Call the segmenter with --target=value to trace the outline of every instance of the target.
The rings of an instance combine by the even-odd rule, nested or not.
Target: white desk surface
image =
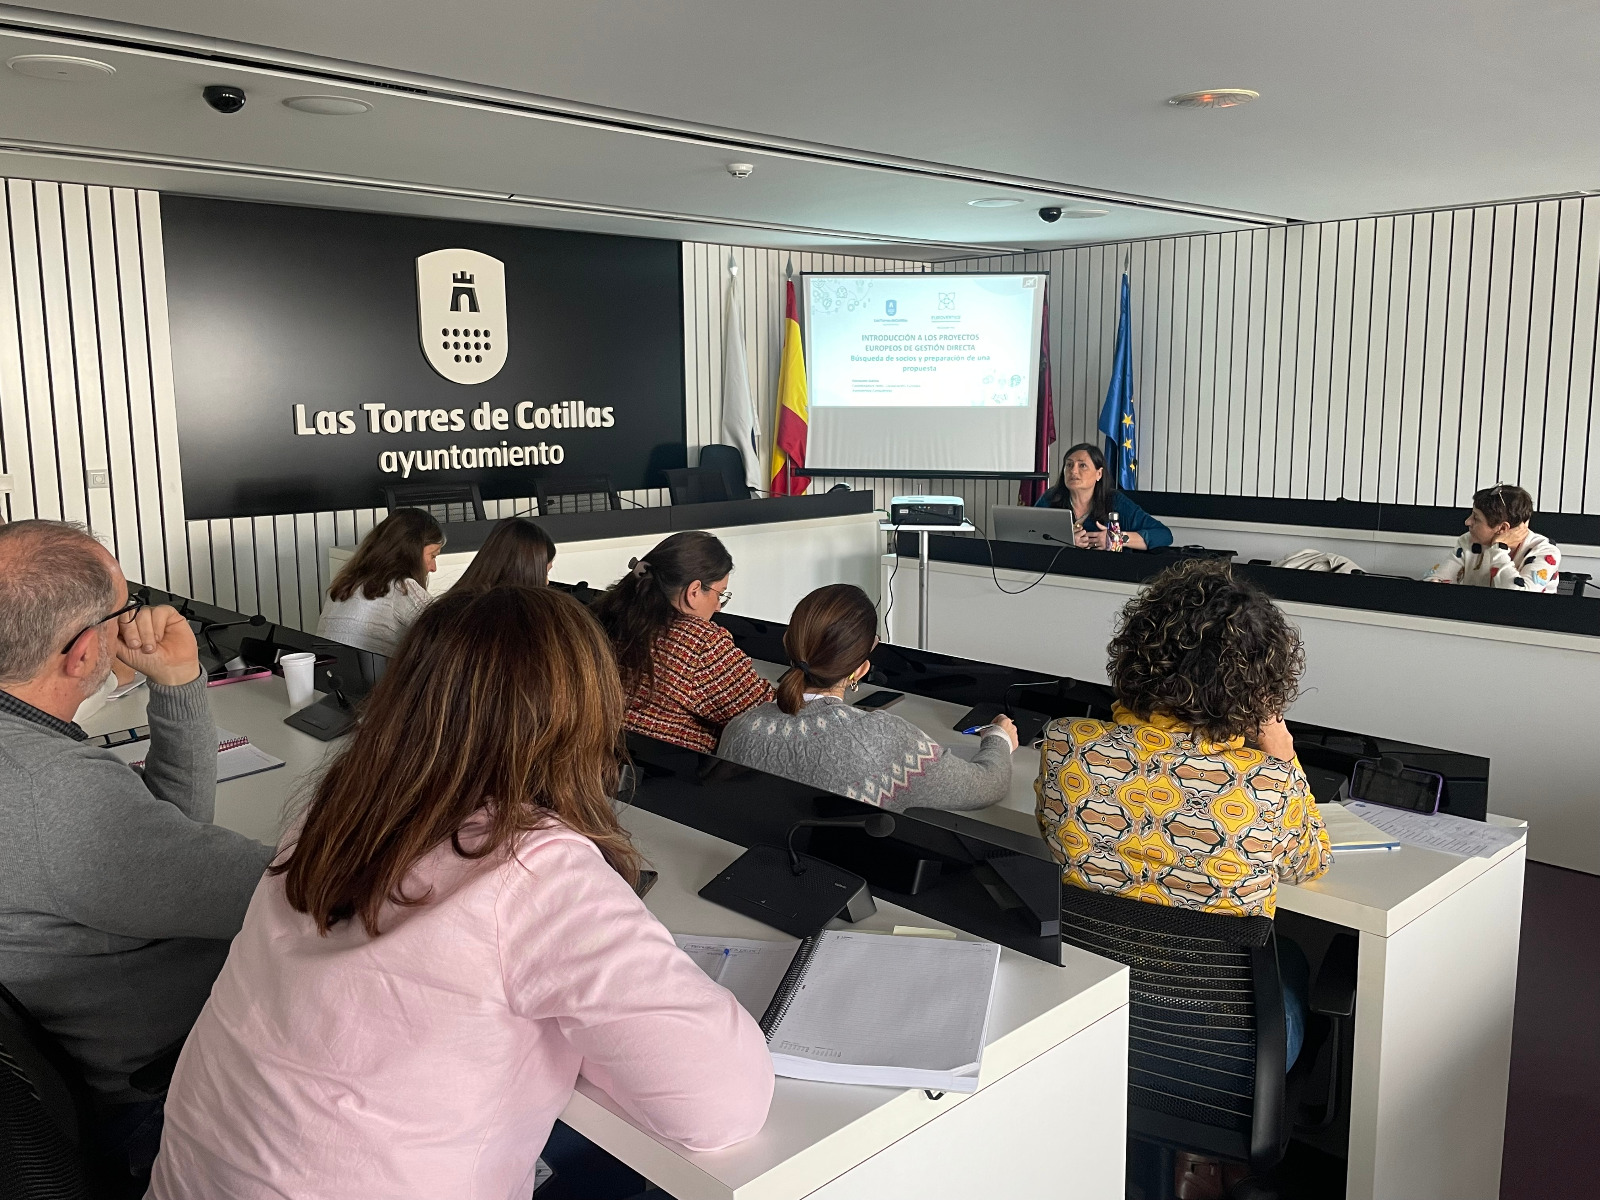
[[[767,1123],[755,1138],[723,1151],[694,1153],[638,1130],[597,1088],[582,1081],[562,1119],[683,1200],[773,1200],[802,1197],[972,1097],[948,1094],[935,1102],[922,1092],[780,1079]],[[1128,1004],[1127,968],[1066,946],[1060,968],[1003,948],[978,1095],[1002,1078]],[[281,677],[208,688],[214,720],[286,761],[286,767],[218,785],[217,824],[275,843],[289,802],[300,795],[331,747],[281,723],[289,711]],[[644,810],[630,809],[622,818],[660,878],[647,898],[647,907],[673,932],[774,939],[783,937],[772,929],[699,898],[695,892],[741,852],[741,848]],[[144,724],[145,690],[105,707],[84,725],[92,734]],[[854,928],[888,931],[895,925],[948,927],[907,910],[881,904],[877,914]]]
[[[1296,912],[1383,937],[1391,935],[1526,846],[1526,837],[1489,858],[1462,858],[1422,848],[1404,847],[1398,850],[1336,853],[1334,864],[1322,878],[1306,884],[1278,886],[1279,910]],[[1011,788],[1006,798],[992,809],[966,812],[967,816],[1038,837],[1034,784],[1040,769],[1040,751],[1023,744],[1015,753]],[[919,726],[942,745],[968,755],[976,750],[979,738],[954,732],[953,724],[969,706],[908,694],[888,710]],[[763,661],[757,668],[774,681],[786,668]],[[1496,823],[1526,825],[1491,816]]]

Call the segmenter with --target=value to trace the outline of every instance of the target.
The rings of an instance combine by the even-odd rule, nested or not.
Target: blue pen
[[[722,977],[725,972],[727,966],[731,955],[731,947],[725,947],[722,953],[723,957],[714,981],[720,983]]]

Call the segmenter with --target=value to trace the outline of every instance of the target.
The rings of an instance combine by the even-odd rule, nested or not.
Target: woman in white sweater
[[[407,628],[431,600],[426,587],[429,574],[437,570],[437,558],[446,540],[436,520],[422,509],[404,508],[395,510],[363,539],[353,556],[332,582],[317,627],[318,635],[383,656],[392,656]]]
[[[1425,579],[1430,582],[1451,583],[1541,593],[1557,593],[1561,552],[1553,542],[1529,528],[1534,509],[1531,494],[1517,485],[1498,484],[1474,493],[1473,508],[1465,523],[1468,532],[1460,537],[1451,558],[1433,568]]]

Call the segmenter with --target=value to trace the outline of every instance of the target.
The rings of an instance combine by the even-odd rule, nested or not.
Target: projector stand
[[[919,575],[918,626],[916,648],[924,650],[928,649],[929,625],[929,535],[934,532],[945,533],[961,533],[976,532],[975,526],[964,520],[959,525],[924,525],[894,524],[887,522],[880,523],[880,530],[895,533],[916,532],[919,539]],[[898,557],[898,543],[893,550]]]

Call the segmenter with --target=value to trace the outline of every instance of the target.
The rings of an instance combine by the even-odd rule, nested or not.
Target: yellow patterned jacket
[[[1068,884],[1165,905],[1233,915],[1275,915],[1277,881],[1299,883],[1321,876],[1333,861],[1328,836],[1300,766],[1245,747],[1241,738],[1223,744],[1200,741],[1189,727],[1161,713],[1144,722],[1118,704],[1112,723],[1064,717],[1047,727],[1036,789],[1038,821]]]

